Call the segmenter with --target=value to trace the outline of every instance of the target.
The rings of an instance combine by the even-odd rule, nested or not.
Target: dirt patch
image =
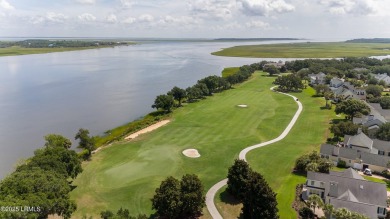
[[[193,149],[187,149],[182,152],[185,156],[192,158],[199,158],[201,156],[198,151],[199,150]]]
[[[128,140],[133,139],[137,137],[142,134],[153,131],[154,130],[160,128],[160,127],[165,125],[171,121],[169,120],[164,120],[159,122],[158,122],[148,127],[136,132],[129,135],[130,136],[125,137],[125,140]]]

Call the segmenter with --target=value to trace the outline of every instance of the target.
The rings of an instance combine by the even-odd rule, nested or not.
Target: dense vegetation
[[[76,177],[82,170],[80,161],[77,154],[73,150],[69,150],[69,140],[59,135],[52,134],[45,137],[46,141],[44,148],[36,150],[34,156],[21,165],[17,167],[16,171],[0,182],[0,206],[8,206],[8,209],[0,211],[0,218],[18,219],[37,218],[46,218],[51,214],[57,214],[66,218],[70,218],[71,214],[76,210],[76,205],[74,201],[70,200],[69,194],[73,188],[70,185],[70,180]]]
[[[243,203],[242,214],[243,218],[254,219],[260,218],[269,219],[275,219],[279,218],[277,205],[276,194],[267,183],[262,175],[252,170],[246,162],[242,160],[235,160],[234,164],[229,168],[228,175],[227,191],[234,197],[238,200]]]
[[[364,38],[359,38],[361,39],[355,39],[345,41],[348,43],[390,43],[390,38],[370,38],[372,39]]]
[[[314,151],[310,152],[312,153],[305,154],[301,156],[296,160],[295,165],[295,170],[302,173],[306,173],[307,171],[320,172],[325,173],[329,173],[330,170],[332,166],[332,162],[329,160],[321,157],[318,152]]]

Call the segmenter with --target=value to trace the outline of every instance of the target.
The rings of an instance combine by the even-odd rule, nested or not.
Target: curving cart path
[[[298,104],[298,109],[290,122],[283,132],[276,138],[269,141],[254,145],[246,148],[241,151],[239,155],[239,159],[246,161],[246,155],[249,151],[268,145],[279,141],[285,138],[293,127],[300,115],[303,109],[302,103],[296,100],[298,99],[294,96],[286,93],[281,92],[277,92],[291,97],[295,100],[294,101]],[[223,219],[219,212],[218,211],[214,203],[214,198],[218,190],[220,189],[227,184],[227,179],[223,179],[209,189],[206,195],[206,205],[209,212],[213,219]],[[269,88],[273,91],[276,86]]]

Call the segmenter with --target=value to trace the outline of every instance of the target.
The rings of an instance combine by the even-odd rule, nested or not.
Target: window
[[[388,152],[388,156],[390,156],[390,152]]]
[[[385,208],[379,207],[378,206],[377,213],[380,215],[385,215],[386,213],[386,212]]]
[[[385,155],[385,152],[383,151],[378,151],[378,154],[381,155]]]
[[[351,163],[351,160],[349,160],[349,163]]]
[[[313,181],[311,181],[311,185],[313,186],[315,182]]]

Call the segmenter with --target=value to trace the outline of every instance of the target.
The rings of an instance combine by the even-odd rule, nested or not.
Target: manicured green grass
[[[333,43],[300,43],[280,44],[258,45],[239,46],[228,48],[212,53],[213,55],[222,56],[245,57],[268,58],[332,58],[353,57],[357,57],[381,55],[386,55],[390,54],[390,44],[380,43],[352,43],[337,42]]]
[[[40,54],[58,52],[74,51],[78,50],[95,49],[99,49],[96,47],[79,47],[59,48],[25,48],[17,46],[12,46],[14,47],[0,48],[0,56],[12,56],[23,55],[36,54]],[[98,47],[101,48],[105,48],[103,47]]]
[[[255,150],[248,153],[247,160],[251,167],[256,171],[260,172],[277,194],[278,205],[280,218],[296,218],[297,216],[294,210],[291,206],[294,199],[296,185],[305,182],[306,177],[292,174],[292,170],[296,159],[301,155],[312,150],[318,150],[320,144],[325,142],[329,134],[328,129],[330,120],[335,117],[333,110],[319,109],[326,104],[322,98],[315,98],[311,96],[316,92],[310,87],[301,93],[294,93],[293,95],[297,96],[304,106],[304,109],[299,119],[287,137],[281,141]],[[263,130],[270,128],[275,128],[274,125],[285,128],[286,124],[271,124],[267,122],[263,122],[259,128]],[[297,107],[290,97],[284,97],[291,102],[289,106],[291,113],[295,113]],[[216,200],[220,209],[225,208],[226,204],[222,203],[218,196]],[[237,209],[226,212],[225,216],[238,210]],[[270,140],[277,136],[268,135]],[[240,206],[232,206],[232,208],[240,208]],[[291,120],[292,114],[289,118]]]
[[[239,67],[228,67],[230,68],[225,68],[222,72],[222,77],[227,77],[233,74],[234,74],[239,71]]]
[[[250,80],[230,90],[215,95],[199,102],[190,104],[175,111],[172,116],[172,122],[151,133],[146,134],[130,142],[115,144],[102,150],[93,156],[92,161],[84,164],[84,171],[75,181],[76,189],[71,193],[71,197],[78,203],[78,209],[74,216],[78,219],[84,215],[92,215],[97,216],[102,210],[109,209],[115,211],[121,207],[128,208],[133,215],[140,213],[152,214],[150,199],[162,180],[171,175],[178,178],[187,173],[196,173],[204,183],[206,191],[215,183],[226,177],[228,169],[243,148],[261,142],[277,137],[284,129],[291,119],[297,108],[296,103],[289,97],[270,91],[274,78],[255,73]],[[248,160],[251,166],[264,175],[276,192],[283,192],[283,195],[278,195],[279,207],[283,213],[294,215],[289,202],[293,200],[295,184],[305,179],[290,174],[295,158],[305,152],[317,147],[325,138],[325,132],[331,112],[327,110],[321,111],[320,106],[324,105],[323,100],[311,97],[312,89],[296,94],[305,107],[301,118],[286,140],[249,153]],[[197,148],[202,156],[196,159],[186,158],[180,153],[186,148]],[[237,104],[247,104],[249,108],[238,108]],[[203,218],[210,218],[205,208],[205,214]]]

